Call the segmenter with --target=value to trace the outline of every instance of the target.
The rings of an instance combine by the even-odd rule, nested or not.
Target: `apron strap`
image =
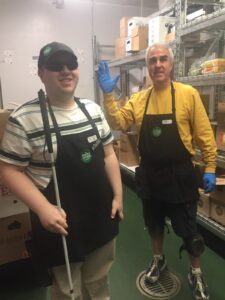
[[[174,86],[172,81],[171,83],[171,90],[172,104],[172,113],[175,117],[175,91]]]
[[[61,136],[59,127],[57,122],[53,111],[49,100],[47,97],[47,101],[49,109],[50,116],[52,120],[53,124],[53,128],[56,135],[57,143],[60,137]]]
[[[84,104],[80,102],[80,98],[74,97],[74,99],[77,104],[81,110],[85,115],[90,123],[95,133],[100,140],[101,140],[101,138],[98,130],[96,125],[86,108]],[[54,131],[56,134],[57,141],[59,140],[60,136],[61,136],[59,127],[57,122],[53,111],[50,102],[48,98],[47,99],[49,110],[50,116],[52,120],[54,129]]]
[[[101,140],[101,138],[98,130],[96,124],[90,115],[85,106],[83,102],[82,104],[80,101],[80,98],[76,98],[75,96],[75,101],[78,105],[81,110],[87,118],[89,121],[95,133],[100,140]]]

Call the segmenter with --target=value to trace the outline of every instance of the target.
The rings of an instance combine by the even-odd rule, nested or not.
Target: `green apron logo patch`
[[[92,155],[89,149],[84,149],[86,150],[82,151],[80,156],[81,160],[83,163],[87,163],[91,162],[92,158]]]
[[[162,131],[162,129],[160,127],[156,126],[157,127],[153,127],[152,131],[152,135],[155,137],[159,137],[161,135]]]

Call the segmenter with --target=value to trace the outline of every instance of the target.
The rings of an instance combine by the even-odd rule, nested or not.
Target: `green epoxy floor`
[[[124,186],[124,205],[125,219],[121,224],[120,233],[117,240],[117,256],[110,275],[111,283],[111,290],[112,300],[139,300],[150,299],[141,294],[136,287],[136,278],[147,266],[152,254],[147,231],[145,230],[142,218],[142,210],[140,201],[134,193],[128,188]],[[189,268],[189,260],[184,250],[181,260],[179,257],[179,249],[181,241],[170,228],[170,234],[165,234],[165,253],[169,268],[181,281],[181,288],[179,294],[171,299],[178,300],[192,300],[192,294],[188,284],[187,275]],[[202,257],[202,269],[210,290],[210,300],[225,300],[225,260],[216,254],[207,247]]]
[[[144,228],[141,205],[140,201],[132,191],[128,188],[124,186],[124,206],[125,218],[120,227],[120,233],[117,242],[117,247],[116,260],[110,273],[111,291],[111,300],[140,300],[148,299],[139,292],[136,286],[136,278],[145,268],[151,258],[152,253],[147,232]],[[173,233],[170,229],[170,234],[165,236],[165,253],[169,265],[169,269],[181,280],[181,290],[177,296],[172,299],[177,300],[191,300],[192,296],[187,279],[187,275],[189,268],[189,263],[184,251],[181,261],[179,258],[178,251],[181,241]],[[205,277],[210,289],[210,300],[225,300],[225,260],[214,253],[211,249],[206,248],[202,258],[202,267]],[[11,288],[5,292],[0,292],[0,300],[49,300],[48,290],[44,288],[29,287],[15,288],[12,281]],[[22,271],[20,276],[23,276]]]

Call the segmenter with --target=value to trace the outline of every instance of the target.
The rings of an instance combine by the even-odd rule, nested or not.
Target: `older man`
[[[197,202],[199,198],[197,179],[191,158],[195,152],[193,144],[193,139],[200,148],[205,166],[205,172],[203,178],[205,192],[209,192],[215,187],[216,145],[211,126],[197,90],[192,87],[171,80],[171,73],[173,66],[173,53],[167,45],[161,44],[154,44],[147,49],[146,56],[146,64],[153,83],[152,87],[132,95],[126,105],[119,109],[117,106],[112,92],[119,77],[112,79],[106,62],[100,62],[98,76],[100,86],[104,94],[104,105],[107,118],[113,129],[120,130],[126,130],[131,124],[135,122],[139,135],[139,142],[138,146],[141,158],[140,165],[136,170],[137,191],[142,200],[144,220],[150,234],[153,252],[153,259],[146,272],[146,277],[149,282],[156,282],[159,278],[161,272],[168,266],[163,251],[163,238],[165,218],[169,217],[175,233],[182,238],[184,243],[183,247],[189,252],[191,266],[188,278],[193,290],[194,299],[209,299],[209,293],[200,268],[200,257],[204,249],[204,242],[202,236],[198,233],[196,221],[197,209]]]

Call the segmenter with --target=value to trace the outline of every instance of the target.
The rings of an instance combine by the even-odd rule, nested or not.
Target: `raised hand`
[[[114,79],[112,79],[110,74],[109,69],[107,62],[103,61],[101,61],[98,66],[98,81],[101,88],[104,93],[108,93],[112,92],[116,85],[118,80],[119,80],[120,76],[121,75],[117,75]]]

